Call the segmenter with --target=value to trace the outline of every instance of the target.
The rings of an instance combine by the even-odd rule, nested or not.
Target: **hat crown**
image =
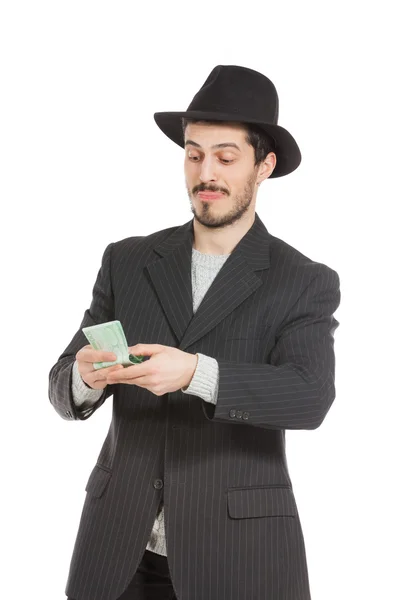
[[[279,99],[275,86],[269,78],[262,74],[249,68],[233,65],[218,65],[211,72],[200,89],[194,97],[186,110],[191,111],[224,112],[240,115],[240,121],[244,121],[243,116],[247,114],[251,120],[259,119],[264,122],[268,122],[277,125],[279,112]]]

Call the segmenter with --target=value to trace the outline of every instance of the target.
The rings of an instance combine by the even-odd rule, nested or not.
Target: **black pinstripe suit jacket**
[[[92,300],[75,335],[49,372],[49,400],[63,419],[87,419],[92,413],[81,415],[74,404],[71,389],[71,372],[75,355],[87,342],[80,328],[116,319],[120,319],[130,345],[141,343],[169,345],[191,353],[201,352],[219,360],[219,393],[216,407],[196,396],[177,391],[158,397],[144,388],[120,384],[108,385],[93,410],[99,409],[109,396],[113,395],[112,422],[86,486],[86,494],[70,566],[65,594],[77,600],[114,600],[120,596],[132,578],[144,553],[161,498],[164,502],[168,561],[173,584],[179,600],[309,600],[310,594],[305,544],[285,453],[285,429],[316,429],[323,421],[335,397],[334,332],[339,323],[332,315],[340,303],[339,277],[335,270],[313,261],[280,239],[270,234],[256,212],[253,225],[232,252],[211,285],[194,316],[192,303],[191,262],[193,239],[193,221],[148,235],[127,238],[107,245],[94,287]]]

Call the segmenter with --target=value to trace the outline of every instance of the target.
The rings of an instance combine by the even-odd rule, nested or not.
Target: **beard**
[[[252,205],[257,174],[253,173],[248,178],[244,186],[243,190],[231,196],[225,191],[225,196],[210,202],[203,202],[199,197],[196,201],[197,208],[193,205],[192,195],[187,184],[186,187],[189,199],[192,214],[194,215],[194,219],[206,227],[211,228],[221,228],[232,224],[241,219],[243,215],[247,212]],[[200,186],[200,190],[204,189]]]

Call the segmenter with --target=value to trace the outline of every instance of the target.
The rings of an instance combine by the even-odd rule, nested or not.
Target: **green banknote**
[[[141,356],[136,356],[129,353],[126,337],[121,324],[119,320],[103,323],[88,327],[82,328],[84,334],[93,348],[93,349],[115,353],[117,357],[116,361],[106,362],[97,362],[93,363],[94,369],[99,369],[119,364],[123,365],[124,367],[143,362],[145,357]]]

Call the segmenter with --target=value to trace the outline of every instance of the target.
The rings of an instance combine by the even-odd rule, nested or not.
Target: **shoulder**
[[[132,236],[121,239],[112,243],[112,255],[115,260],[136,260],[147,256],[150,251],[156,246],[177,229],[180,226],[174,226],[154,232],[145,236]]]
[[[275,270],[280,270],[287,274],[289,271],[292,276],[299,277],[309,281],[318,276],[325,278],[330,278],[334,280],[339,284],[339,276],[336,270],[322,262],[314,260],[287,242],[276,236],[270,234],[270,254],[271,268]]]

